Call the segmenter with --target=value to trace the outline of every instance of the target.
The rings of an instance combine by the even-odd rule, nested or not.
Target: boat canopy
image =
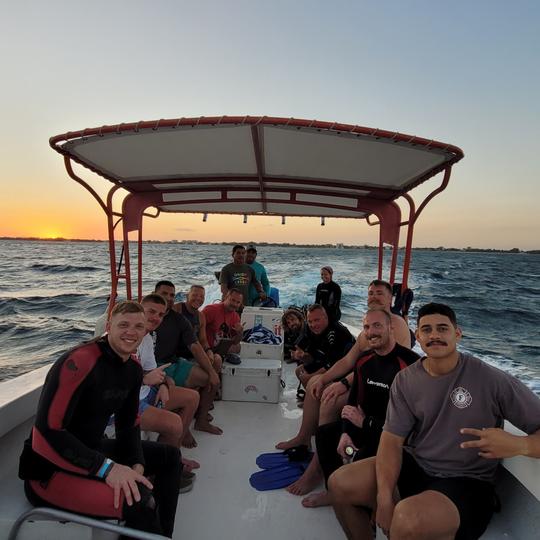
[[[144,215],[155,217],[161,212],[202,213],[320,217],[365,219],[371,225],[380,225],[379,260],[379,277],[382,277],[383,246],[388,243],[393,249],[389,281],[394,283],[400,227],[408,227],[402,283],[406,286],[414,222],[429,200],[448,185],[452,165],[463,157],[463,152],[455,146],[415,136],[346,124],[287,118],[220,116],[146,121],[87,129],[55,136],[50,139],[51,146],[64,156],[68,173],[92,193],[108,216],[112,271],[122,277],[114,261],[114,229],[119,220],[123,223],[126,273],[129,273],[128,232],[137,231],[142,242],[142,219]],[[114,183],[105,202],[92,188],[73,171],[72,160]],[[408,192],[440,172],[444,172],[442,183],[417,207]],[[128,190],[120,212],[114,210],[112,204],[113,194],[120,188]],[[409,219],[402,221],[400,206],[395,201],[401,196],[409,203]],[[126,277],[129,298],[131,294],[130,276]],[[157,214],[147,214],[148,207],[157,208]],[[139,266],[143,254],[139,248]],[[139,297],[141,284],[139,272]]]

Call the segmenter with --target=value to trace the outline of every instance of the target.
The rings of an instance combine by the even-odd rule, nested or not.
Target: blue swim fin
[[[306,465],[311,461],[313,454],[307,447],[302,445],[294,448],[279,452],[263,453],[256,458],[256,464],[263,469],[268,469],[279,466],[294,463],[298,463]]]
[[[288,486],[298,479],[303,474],[307,467],[299,463],[289,464],[259,471],[251,475],[249,479],[250,485],[258,491],[264,491],[284,488]]]

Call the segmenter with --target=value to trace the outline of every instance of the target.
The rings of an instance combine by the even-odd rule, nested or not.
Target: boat
[[[86,129],[53,136],[49,145],[63,157],[68,175],[90,192],[104,212],[108,229],[111,282],[111,309],[120,285],[124,285],[127,298],[142,298],[143,250],[143,218],[157,218],[161,212],[200,213],[205,221],[208,214],[216,213],[249,216],[274,216],[284,224],[288,216],[315,217],[321,220],[340,218],[363,220],[379,229],[377,278],[385,278],[400,291],[407,291],[415,223],[428,203],[448,186],[452,167],[465,156],[459,147],[416,136],[353,125],[287,118],[246,116],[234,117],[221,116],[144,121]],[[291,366],[284,365],[285,388],[277,404],[224,401],[216,403],[215,416],[225,433],[219,437],[200,433],[196,456],[203,464],[192,492],[180,496],[174,538],[206,539],[218,536],[224,540],[289,536],[314,540],[343,536],[331,508],[304,509],[298,498],[282,490],[260,493],[249,487],[248,476],[256,470],[255,456],[294,434],[301,414],[294,399],[296,383]],[[22,483],[16,476],[18,456],[32,423],[48,365],[0,384],[0,446],[3,458],[0,464],[0,538],[7,538],[12,526],[24,521],[18,538],[102,538],[111,533],[89,527],[74,515],[35,512],[24,497]],[[540,517],[540,460],[521,457],[505,460],[498,484],[503,512],[496,514],[483,538],[490,540],[537,538],[536,527]],[[111,183],[107,196],[102,198],[88,180],[82,178],[75,164]],[[414,188],[429,182],[433,189],[418,202],[414,197]],[[136,235],[136,263],[131,263],[130,234]],[[400,233],[406,236],[399,266]],[[140,539],[156,537],[139,532]],[[119,224],[121,240],[114,238]]]

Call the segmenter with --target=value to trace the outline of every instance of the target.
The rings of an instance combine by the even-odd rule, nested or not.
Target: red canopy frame
[[[120,280],[125,280],[127,298],[132,299],[131,263],[129,245],[129,233],[137,232],[137,299],[142,298],[142,241],[143,217],[157,218],[161,211],[202,212],[205,205],[213,206],[211,213],[281,215],[268,209],[270,205],[284,204],[283,191],[289,194],[287,216],[337,217],[366,219],[370,226],[379,225],[378,266],[378,278],[382,279],[386,244],[392,246],[388,280],[391,284],[395,283],[401,227],[406,227],[406,240],[401,281],[403,289],[407,287],[411,256],[414,228],[419,216],[429,202],[448,186],[452,165],[464,157],[459,147],[410,135],[353,125],[287,118],[264,117],[221,117],[185,118],[104,126],[55,136],[50,139],[51,148],[64,155],[64,163],[69,176],[88,190],[97,201],[107,217],[111,277],[110,308],[114,304]],[[138,133],[147,130],[173,129],[191,126],[250,126],[257,175],[234,176],[235,188],[230,188],[231,176],[201,175],[194,174],[172,178],[146,179],[130,182],[123,181],[107,171],[74,155],[67,143],[111,134]],[[307,129],[318,132],[364,136],[376,141],[399,143],[410,148],[433,149],[446,154],[445,161],[425,171],[401,189],[365,184],[353,185],[338,179],[288,178],[271,178],[265,174],[259,126],[283,126],[294,129]],[[105,200],[84,180],[74,173],[72,162],[76,162],[114,183]],[[443,171],[443,181],[417,206],[408,191]],[[117,264],[114,232],[120,222],[123,228],[122,243],[125,266],[124,273]],[[249,204],[261,202],[262,212],[248,212],[231,209],[228,205]],[[113,210],[113,197],[122,187],[130,191],[123,200],[121,212]],[[402,222],[400,206],[394,201],[402,196],[409,205],[408,219]],[[354,208],[344,199],[345,195],[356,202]],[[154,215],[147,212],[150,206],[158,209]],[[294,187],[283,187],[289,181]],[[369,219],[372,214],[376,217],[376,222]],[[156,190],[156,181],[161,189]],[[321,213],[327,208],[328,214]]]

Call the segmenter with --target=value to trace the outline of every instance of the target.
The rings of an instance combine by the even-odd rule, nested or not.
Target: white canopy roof
[[[357,126],[313,121],[262,117],[201,117],[106,126],[51,137],[51,147],[128,191],[158,194],[156,206],[162,211],[243,214],[267,214],[295,216],[365,217],[371,213],[366,201],[394,199],[461,159],[464,153],[457,147],[416,137]]]

